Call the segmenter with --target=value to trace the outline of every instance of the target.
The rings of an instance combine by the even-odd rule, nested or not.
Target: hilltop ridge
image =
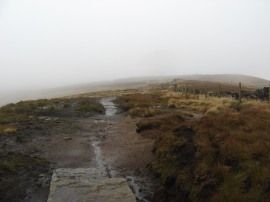
[[[181,79],[185,81],[189,80],[217,82],[232,85],[238,85],[239,82],[241,82],[243,86],[254,89],[260,89],[269,85],[269,81],[258,77],[244,75],[232,74],[195,74],[193,75],[182,75],[160,76],[152,76],[138,77],[126,78],[109,81],[92,82],[72,85],[47,89],[31,91],[26,90],[23,92],[11,92],[9,93],[5,92],[0,94],[0,106],[12,102],[17,102],[23,100],[35,99],[46,98],[52,98],[72,95],[76,94],[94,92],[108,90],[122,90],[128,88],[133,88],[144,87],[152,83],[157,83],[166,82],[170,81],[174,79]]]
[[[177,79],[188,80],[207,81],[224,83],[229,84],[237,84],[240,82],[244,85],[251,88],[261,88],[267,86],[268,86],[268,80],[261,78],[253,76],[236,74],[195,74],[191,75],[180,75],[164,76],[140,77],[136,77],[124,79],[115,80],[114,82],[116,83],[135,82],[146,82],[146,81],[150,82],[166,80]]]

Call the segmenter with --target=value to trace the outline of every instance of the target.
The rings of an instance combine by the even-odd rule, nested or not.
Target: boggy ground
[[[1,108],[0,115],[0,156],[0,201],[47,201],[50,180],[53,169],[61,167],[67,168],[90,167],[95,167],[107,173],[108,177],[115,176],[126,177],[139,202],[151,200],[152,193],[155,185],[151,181],[151,177],[147,171],[147,165],[154,160],[154,156],[151,151],[153,143],[153,140],[146,139],[136,133],[136,121],[125,114],[115,114],[115,109],[110,100],[103,100],[107,109],[108,114],[98,99],[87,98],[73,98],[46,100],[28,101],[9,105]]]
[[[185,95],[164,89],[150,88],[145,91],[134,90],[117,97],[116,104],[126,113],[116,114],[111,100],[102,100],[107,112],[114,112],[105,114],[105,110],[97,99],[90,99],[88,94],[82,97],[19,103],[1,108],[0,113],[0,150],[1,154],[0,165],[0,201],[41,201],[46,199],[52,169],[59,167],[96,167],[109,176],[125,176],[139,201],[167,202],[190,201],[269,201],[270,195],[270,135],[270,104],[242,99],[242,103],[228,98],[216,98],[199,96],[192,94]],[[156,184],[149,174],[148,170],[153,172],[161,185]],[[156,192],[151,200],[152,190]]]
[[[155,139],[153,151],[156,156],[156,161],[149,166],[163,185],[157,189],[153,201],[168,202],[191,201],[269,201],[270,197],[270,138],[269,134],[270,128],[270,107],[269,103],[247,100],[243,99],[241,103],[229,98],[208,98],[191,94],[185,95],[161,89],[146,93],[135,93],[118,97],[117,103],[133,117],[143,117],[137,124],[137,132],[146,137]]]

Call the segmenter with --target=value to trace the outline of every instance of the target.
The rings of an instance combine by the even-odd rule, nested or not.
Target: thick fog
[[[0,92],[12,90],[48,88],[104,80],[111,80],[128,77],[163,75],[203,74],[232,73],[251,75],[270,79],[270,0],[264,0],[125,0],[14,0],[0,0],[0,68],[1,72],[0,87]]]

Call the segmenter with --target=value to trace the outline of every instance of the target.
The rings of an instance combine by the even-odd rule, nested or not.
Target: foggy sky
[[[0,0],[0,91],[12,89],[29,89],[48,88],[72,84],[139,76],[232,73],[251,75],[270,79],[270,0],[141,0],[22,0]]]

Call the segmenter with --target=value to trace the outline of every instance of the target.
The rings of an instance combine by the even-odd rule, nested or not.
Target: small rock
[[[65,138],[62,139],[64,140],[71,140],[73,138],[69,137],[65,137]]]

